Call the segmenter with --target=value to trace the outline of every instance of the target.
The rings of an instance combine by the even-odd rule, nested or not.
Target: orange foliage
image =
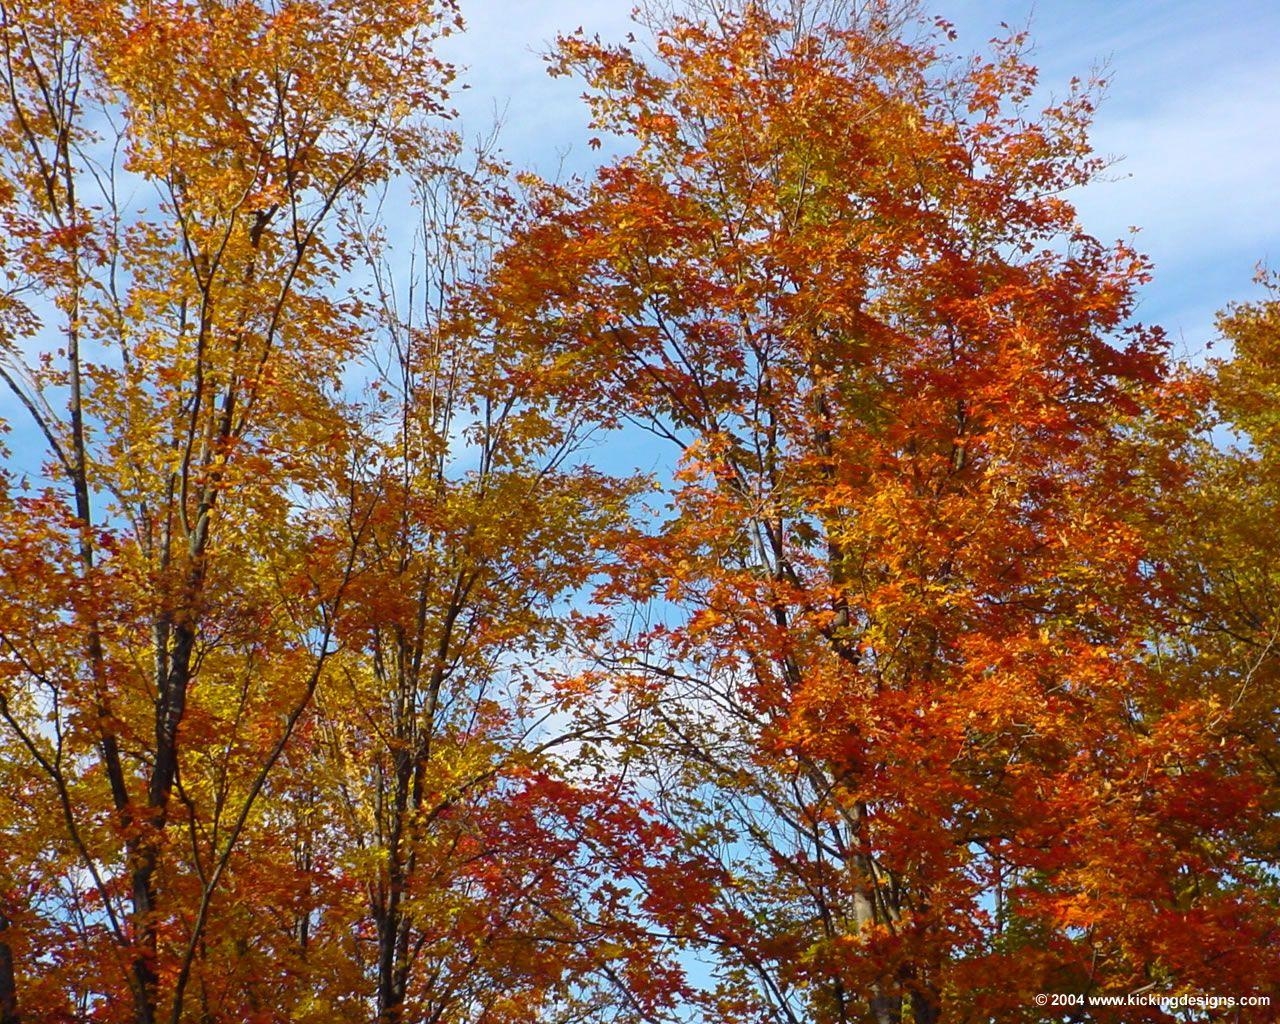
[[[432,44],[461,25],[451,0],[158,0],[147,2],[0,3],[1,376],[23,421],[0,485],[0,1024],[251,1022],[928,1022],[1061,1019],[1031,1002],[1033,994],[1280,993],[1277,970],[1276,487],[1276,303],[1232,309],[1222,322],[1237,352],[1200,373],[1172,368],[1160,332],[1130,321],[1145,260],[1084,233],[1066,196],[1102,168],[1086,141],[1095,88],[1082,84],[1033,117],[1036,76],[1016,36],[967,63],[954,61],[946,22],[922,33],[909,4],[690,4],[683,14],[643,8],[652,49],[563,38],[551,71],[586,78],[593,130],[632,146],[588,181],[554,186],[510,170],[484,148],[470,165],[441,123],[453,74]],[[669,447],[653,479],[612,476],[643,432]],[[1090,1008],[1091,1020],[1163,1020],[1153,1007]],[[416,225],[384,220],[379,202],[409,196]],[[1214,426],[1239,432],[1236,449],[1205,439]]]

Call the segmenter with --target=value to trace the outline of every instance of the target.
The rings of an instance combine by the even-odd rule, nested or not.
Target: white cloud
[[[547,176],[556,177],[562,157],[568,169],[579,171],[596,162],[588,153],[586,125],[589,115],[580,98],[584,90],[581,82],[549,78],[543,57],[551,48],[556,37],[582,27],[589,35],[598,33],[605,41],[622,41],[630,29],[631,2],[584,3],[580,0],[549,0],[536,4],[505,3],[500,0],[476,0],[463,8],[468,29],[442,47],[442,55],[466,68],[460,79],[470,87],[453,97],[468,135],[484,134],[491,126],[495,113],[503,119],[502,147],[520,166],[531,167]]]
[[[1276,186],[1280,178],[1280,6],[1269,0],[1048,0],[1037,5],[1013,0],[959,0],[953,5],[970,41],[993,35],[1001,19],[1021,27],[1028,18],[1045,91],[1060,90],[1071,77],[1103,65],[1111,80],[1094,125],[1093,140],[1098,152],[1119,159],[1106,178],[1074,197],[1084,228],[1104,239],[1123,236],[1131,225],[1141,227],[1137,245],[1156,262],[1156,279],[1144,293],[1142,318],[1163,323],[1194,350],[1212,336],[1213,312],[1231,300],[1257,295],[1251,281],[1257,262],[1280,264],[1280,208]]]

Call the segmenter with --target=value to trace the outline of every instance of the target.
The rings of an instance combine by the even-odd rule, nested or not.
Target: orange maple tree
[[[508,251],[493,299],[510,324],[558,356],[559,385],[672,442],[678,455],[665,521],[632,540],[628,567],[604,593],[625,606],[641,602],[660,623],[608,654],[637,708],[630,756],[646,761],[689,845],[721,868],[721,898],[711,906],[668,905],[665,920],[714,953],[721,983],[705,995],[711,1019],[912,1021],[1042,1019],[1031,994],[1193,990],[1246,992],[1274,984],[1275,903],[1261,886],[1235,885],[1236,861],[1215,842],[1258,820],[1258,777],[1235,769],[1234,739],[1207,725],[1213,700],[1180,684],[1146,656],[1161,613],[1153,606],[1145,532],[1153,514],[1131,441],[1147,411],[1158,420],[1168,375],[1161,335],[1128,322],[1145,263],[1127,244],[1104,245],[1082,231],[1063,193],[1090,180],[1102,166],[1086,144],[1093,90],[1081,84],[1036,117],[1025,113],[1036,81],[1016,36],[959,70],[936,44],[911,42],[889,5],[797,7],[751,4],[657,16],[652,54],[575,35],[561,41],[555,70],[586,78],[596,127],[635,143],[581,188],[545,189],[539,216]],[[1098,1019],[1160,1019],[1156,1008],[1093,1009]]]

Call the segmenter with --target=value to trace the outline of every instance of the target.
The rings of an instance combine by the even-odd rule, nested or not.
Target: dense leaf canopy
[[[617,137],[616,155],[589,177],[556,183],[511,170],[490,140],[471,153],[449,126],[453,70],[434,47],[463,24],[451,0],[4,0],[0,5],[0,365],[9,448],[0,467],[0,1024],[673,1022],[819,1024],[1168,1019],[1156,997],[1254,998],[1187,1019],[1269,1022],[1280,993],[1280,547],[1280,299],[1227,307],[1219,322],[1232,354],[1199,368],[1174,364],[1160,330],[1132,320],[1147,262],[1085,232],[1069,197],[1103,168],[1086,139],[1097,88],[1084,82],[1041,112],[1021,35],[959,59],[952,30],[902,1],[646,5],[626,46],[573,34],[559,40],[550,70],[585,81],[594,132]]]

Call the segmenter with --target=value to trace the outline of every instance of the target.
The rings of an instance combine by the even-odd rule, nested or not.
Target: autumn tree
[[[520,339],[487,320],[473,295],[519,207],[508,170],[487,144],[470,157],[457,137],[409,170],[416,231],[397,237],[379,224],[376,208],[352,212],[371,283],[361,367],[367,393],[359,418],[359,459],[330,472],[331,508],[354,493],[367,525],[338,631],[342,648],[320,690],[307,744],[294,747],[286,830],[298,839],[297,858],[313,867],[312,906],[343,927],[306,937],[310,958],[333,966],[311,997],[315,1020],[368,1020],[371,1013],[348,997],[368,984],[378,1024],[418,1021],[636,1020],[632,1006],[664,1001],[663,968],[615,893],[618,878],[652,869],[661,859],[662,828],[650,821],[617,771],[590,752],[594,723],[574,718],[575,692],[566,687],[578,621],[566,606],[609,561],[608,541],[624,520],[636,482],[604,475],[581,458],[593,426],[574,405],[527,384],[532,355]]]
[[[25,890],[28,906],[5,911],[4,1008],[26,1020],[242,1020],[289,1008],[277,985],[262,1002],[229,965],[254,942],[238,902],[278,866],[266,857],[261,798],[336,648],[335,624],[369,521],[357,497],[321,488],[333,465],[357,458],[341,393],[343,365],[354,350],[354,310],[336,291],[349,243],[332,230],[335,211],[433,142],[421,123],[439,110],[451,72],[431,55],[431,40],[454,23],[449,4],[398,3],[7,3],[0,10],[6,294],[0,372],[25,419],[21,460],[11,461],[0,502],[0,705],[5,759],[23,767],[13,799],[34,824],[13,848],[39,878],[5,873],[5,895]]]
[[[1153,469],[1146,475],[1159,494],[1159,514],[1150,525],[1153,585],[1163,614],[1148,654],[1152,664],[1197,712],[1214,767],[1250,789],[1256,812],[1240,820],[1216,820],[1207,824],[1200,838],[1200,861],[1189,866],[1180,882],[1184,891],[1239,906],[1247,926],[1238,928],[1236,948],[1218,956],[1249,956],[1250,946],[1240,938],[1273,943],[1277,934],[1277,792],[1276,645],[1276,549],[1271,525],[1277,499],[1277,387],[1275,354],[1280,338],[1280,311],[1273,278],[1263,277],[1270,294],[1262,301],[1231,306],[1219,316],[1218,327],[1230,353],[1181,372],[1187,410],[1172,425],[1145,437],[1146,456]],[[1259,919],[1244,911],[1263,893],[1272,917]],[[1180,474],[1158,472],[1173,451],[1180,452]],[[1263,972],[1258,975],[1274,991],[1276,980]]]
[[[1086,138],[1095,88],[1076,82],[1043,112],[1029,112],[1037,81],[1016,35],[968,64],[950,56],[945,22],[930,35],[901,6],[745,4],[648,11],[652,51],[575,36],[562,40],[553,69],[585,78],[596,127],[634,146],[582,186],[543,187],[535,220],[506,252],[491,295],[497,317],[556,357],[540,380],[672,443],[674,468],[666,511],[626,549],[628,567],[602,593],[623,608],[645,607],[650,624],[598,652],[634,717],[619,755],[644,766],[688,849],[720,880],[718,901],[653,908],[673,934],[685,935],[715,961],[719,984],[703,996],[710,1019],[852,1021],[1043,1019],[1028,998],[1038,990],[1090,994],[1187,984],[1244,991],[1275,976],[1264,960],[1275,911],[1256,885],[1215,887],[1235,870],[1203,844],[1256,818],[1257,779],[1232,770],[1198,698],[1153,667],[1146,655],[1155,620],[1143,532],[1151,514],[1132,440],[1145,411],[1157,416],[1167,370],[1160,333],[1130,324],[1133,297],[1148,268],[1128,244],[1105,245],[1083,231],[1065,195],[1102,169]]]

